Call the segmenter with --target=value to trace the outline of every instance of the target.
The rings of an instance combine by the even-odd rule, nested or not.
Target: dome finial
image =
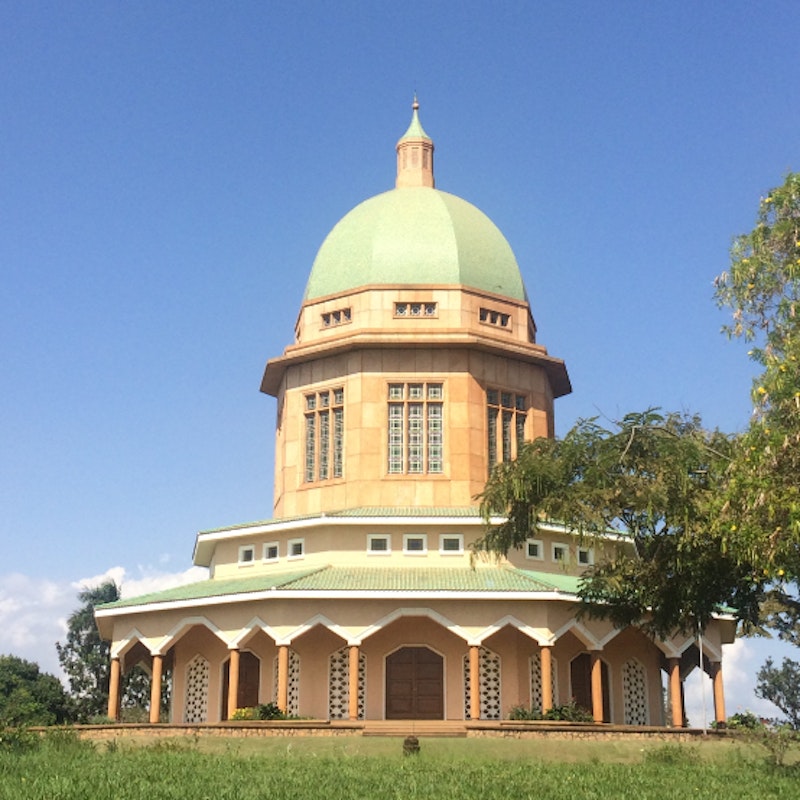
[[[417,95],[415,90],[412,106],[412,119],[408,129],[397,143],[397,172],[396,187],[418,186],[434,188],[433,163],[433,142],[421,126],[418,113],[419,105]]]

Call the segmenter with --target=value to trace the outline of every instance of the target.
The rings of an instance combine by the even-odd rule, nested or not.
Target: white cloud
[[[62,677],[55,645],[57,641],[64,641],[67,630],[67,619],[80,605],[77,595],[81,590],[97,586],[111,578],[120,586],[123,597],[130,597],[205,579],[208,573],[204,568],[194,567],[175,573],[162,572],[148,567],[138,567],[135,574],[129,578],[125,567],[115,566],[102,574],[71,581],[57,582],[44,578],[16,573],[0,575],[0,654],[16,656],[37,663],[42,671]]]
[[[783,715],[771,702],[755,696],[757,672],[769,656],[778,663],[785,657],[800,660],[800,653],[797,649],[775,639],[757,638],[739,638],[734,643],[723,647],[723,679],[727,717],[737,713],[749,711],[763,718],[777,718]],[[703,707],[703,693],[705,696],[705,719],[708,724],[714,719],[713,690],[710,679],[705,674],[701,682],[699,669],[694,669],[685,680],[684,691],[687,717],[693,727],[702,727],[704,718]]]

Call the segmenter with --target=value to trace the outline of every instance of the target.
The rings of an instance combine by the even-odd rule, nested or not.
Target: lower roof
[[[413,599],[415,595],[521,595],[565,595],[565,599],[574,599],[577,593],[579,577],[571,575],[522,570],[507,566],[448,568],[417,568],[347,567],[330,565],[298,571],[269,573],[245,578],[211,579],[98,606],[98,615],[109,616],[117,611],[139,609],[155,606],[179,607],[183,604],[200,601],[249,600],[248,595],[279,592],[281,597],[335,596],[339,597],[390,594]]]

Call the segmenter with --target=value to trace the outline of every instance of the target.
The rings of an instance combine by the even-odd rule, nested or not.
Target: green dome
[[[319,249],[306,287],[305,301],[369,285],[406,284],[412,285],[459,284],[525,301],[527,297],[517,262],[509,244],[501,232],[483,212],[457,196],[428,187],[405,187],[394,189],[366,200],[351,211],[334,227]]]

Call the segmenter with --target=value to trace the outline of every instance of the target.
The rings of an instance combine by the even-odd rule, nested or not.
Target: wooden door
[[[443,657],[425,647],[404,647],[390,655],[386,662],[386,719],[444,719],[443,687]]]

